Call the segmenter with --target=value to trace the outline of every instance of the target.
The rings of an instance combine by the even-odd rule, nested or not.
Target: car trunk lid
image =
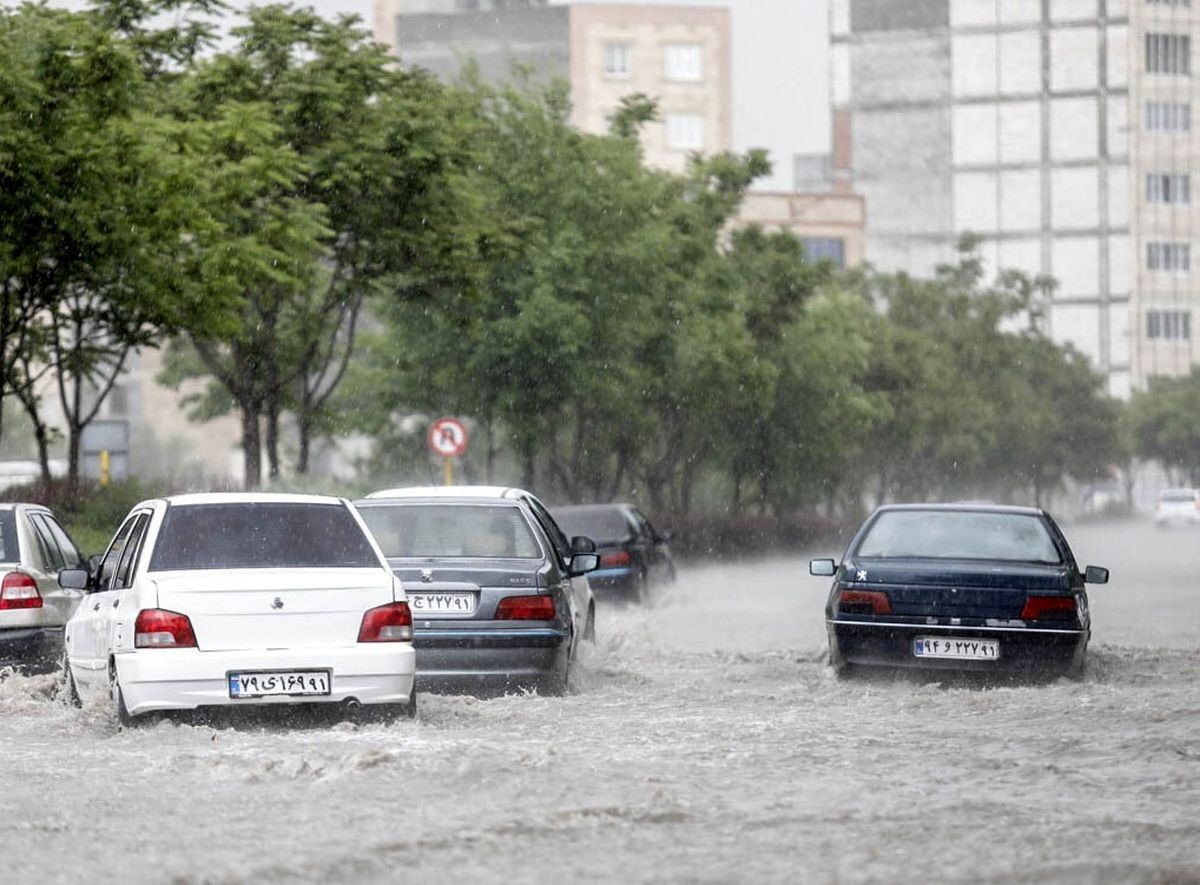
[[[189,616],[201,650],[234,650],[354,646],[365,610],[394,601],[394,583],[382,569],[353,568],[320,568],[312,569],[258,569],[182,571],[153,576],[157,586],[159,607]]]

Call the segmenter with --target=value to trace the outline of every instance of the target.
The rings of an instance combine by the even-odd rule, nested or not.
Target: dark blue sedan
[[[810,573],[834,578],[825,611],[832,665],[841,673],[857,667],[902,667],[1052,675],[1078,673],[1083,668],[1091,624],[1085,583],[1107,583],[1108,569],[1089,566],[1081,573],[1062,531],[1043,509],[982,505],[897,505],[878,508],[866,521],[851,542],[839,566],[831,559],[812,559]]]

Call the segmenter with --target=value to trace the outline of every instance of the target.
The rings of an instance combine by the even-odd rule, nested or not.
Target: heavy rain
[[[218,0],[66,0],[0,5],[0,764],[0,814],[10,835],[0,881],[189,883],[434,881],[1168,883],[1200,881],[1200,543],[1200,390],[1190,254],[1194,16],[1190,0],[353,0],[227,6]]]

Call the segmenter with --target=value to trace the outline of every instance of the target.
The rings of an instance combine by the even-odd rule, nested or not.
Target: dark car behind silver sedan
[[[811,561],[811,574],[835,577],[826,603],[826,622],[832,666],[843,673],[857,667],[896,667],[1053,675],[1080,672],[1092,630],[1085,583],[1106,583],[1108,570],[1090,566],[1080,571],[1063,533],[1042,509],[976,505],[899,505],[880,508],[869,517],[850,544],[839,566],[831,558]]]
[[[567,687],[569,673],[581,640],[595,638],[595,606],[585,574],[595,568],[598,559],[586,538],[568,539],[535,496],[516,488],[452,486],[399,489],[377,492],[355,504],[403,585],[412,611],[418,687],[424,690],[489,691],[529,688],[544,694],[561,694]]]
[[[585,536],[593,540],[600,558],[598,569],[589,575],[589,581],[595,593],[602,598],[618,598],[633,602],[643,602],[651,588],[671,583],[676,579],[676,567],[669,543],[671,534],[658,531],[637,507],[623,503],[563,506],[552,509],[553,516],[568,534]]]

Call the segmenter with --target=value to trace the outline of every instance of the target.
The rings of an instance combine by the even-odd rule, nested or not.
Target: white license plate
[[[1000,649],[998,640],[991,639],[952,637],[917,637],[914,642],[914,653],[915,657],[974,660],[995,660],[999,658]]]
[[[230,698],[252,698],[274,696],[330,695],[331,671],[277,671],[275,672],[245,672],[228,674],[228,683]]]
[[[418,593],[408,593],[408,600],[410,607],[414,614],[454,614],[469,615],[475,613],[476,603],[475,593],[469,592]]]

